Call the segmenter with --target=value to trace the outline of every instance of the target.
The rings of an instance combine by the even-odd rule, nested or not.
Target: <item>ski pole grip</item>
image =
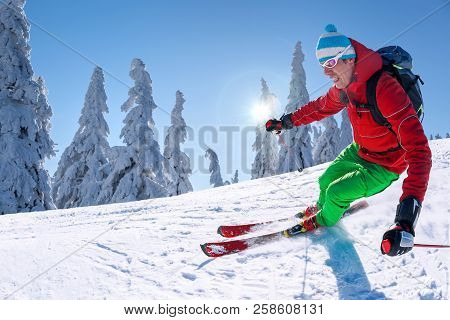
[[[390,252],[391,248],[391,243],[389,239],[384,239],[382,242],[381,246],[383,253],[384,254],[388,254]]]

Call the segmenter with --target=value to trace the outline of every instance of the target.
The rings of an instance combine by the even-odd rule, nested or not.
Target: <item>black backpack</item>
[[[377,52],[382,56],[383,65],[381,69],[372,75],[367,82],[366,95],[368,103],[359,105],[359,107],[369,109],[374,120],[379,124],[388,127],[392,132],[391,125],[387,119],[383,116],[379,110],[376,99],[376,87],[380,77],[383,72],[387,72],[391,75],[394,76],[401,85],[409,97],[417,114],[419,119],[422,121],[424,113],[423,110],[423,101],[421,92],[419,82],[423,85],[424,83],[420,77],[412,72],[412,58],[410,54],[399,46],[390,46],[381,48]]]

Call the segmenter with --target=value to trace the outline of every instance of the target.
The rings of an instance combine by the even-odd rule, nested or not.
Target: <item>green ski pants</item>
[[[320,193],[319,199],[316,204],[320,210],[317,215],[317,222],[323,226],[331,226],[336,224],[350,204],[357,199],[374,195],[384,190],[400,177],[398,174],[389,171],[377,164],[368,162],[359,157],[357,153],[359,148],[356,143],[353,143],[342,151],[326,170],[319,179]]]

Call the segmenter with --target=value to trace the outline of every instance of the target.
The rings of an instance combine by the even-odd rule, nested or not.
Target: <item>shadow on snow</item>
[[[326,248],[329,254],[329,259],[326,260],[326,265],[331,268],[336,279],[338,289],[339,299],[346,300],[358,299],[359,300],[378,300],[387,299],[384,293],[372,290],[364,268],[352,241],[348,236],[344,230],[336,227],[326,228],[326,232],[321,234],[312,234],[309,239],[315,244],[321,244]],[[303,292],[296,298],[303,299],[310,299],[315,297],[310,297],[304,292],[305,288],[305,284],[303,284]],[[305,276],[303,281],[307,281],[307,265],[305,265]]]

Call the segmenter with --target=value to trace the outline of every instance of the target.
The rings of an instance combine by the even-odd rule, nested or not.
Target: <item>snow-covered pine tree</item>
[[[45,83],[44,79],[40,76],[36,80],[39,88],[38,101],[35,110],[37,117],[36,123],[39,129],[38,136],[39,146],[43,153],[45,153],[48,158],[52,157],[56,155],[55,150],[54,152],[55,145],[54,141],[50,138],[51,121],[50,120],[53,114],[50,106],[47,99],[48,93]]]
[[[171,125],[168,130],[165,140],[164,159],[164,170],[167,181],[167,188],[169,196],[177,195],[193,191],[193,188],[189,180],[189,176],[192,172],[190,166],[190,160],[187,154],[181,151],[180,144],[185,142],[187,134],[186,125],[185,121],[182,116],[183,107],[185,100],[181,91],[176,91],[176,102],[171,114]]]
[[[220,170],[220,166],[217,154],[210,148],[208,148],[205,153],[205,157],[210,159],[209,172],[211,173],[210,180],[210,184],[214,187],[219,187],[224,185]]]
[[[319,138],[322,134],[322,127],[320,126],[314,125],[316,126],[311,126],[313,130],[313,138],[311,144],[314,147],[316,144]]]
[[[65,150],[62,155],[53,179],[53,198],[58,208],[68,208],[97,205],[102,184],[109,174],[108,156],[110,147],[107,139],[109,129],[103,114],[108,112],[107,102],[107,98],[104,86],[104,76],[101,67],[96,67],[93,72],[89,86],[85,96],[84,106],[79,119],[79,127],[71,143]]]
[[[280,145],[278,173],[286,173],[312,166],[313,164],[311,139],[310,135],[311,129],[311,125],[308,125],[291,128],[293,129],[282,132],[281,141],[285,141]],[[309,95],[306,86],[306,78],[305,71],[303,67],[304,55],[301,46],[301,42],[297,42],[293,56],[292,65],[292,72],[290,86],[290,93],[288,97],[288,103],[285,108],[285,113],[290,113],[294,111],[305,104],[309,101]]]
[[[278,148],[276,138],[273,133],[267,132],[262,124],[258,124],[256,128],[256,137],[253,145],[253,149],[256,153],[255,159],[251,171],[251,178],[254,179],[276,175],[278,159]],[[266,82],[263,78],[261,79],[262,91],[260,102],[268,111],[268,117],[275,117],[276,97],[269,90]]]
[[[446,138],[450,138],[450,133],[448,131],[446,134]]]
[[[255,140],[252,146],[252,150],[256,152],[255,158],[253,163],[252,165],[252,169],[251,173],[252,175],[252,179],[256,179],[262,162],[262,141],[264,133],[264,129],[262,125],[258,123],[255,128],[256,132],[255,133]]]
[[[442,139],[442,138],[439,133],[435,135],[435,140]]]
[[[433,135],[431,133],[430,136],[429,140],[433,140]]]
[[[321,120],[321,122],[325,128],[322,134],[319,138],[313,150],[313,154],[314,160],[316,165],[319,164],[334,160],[339,153],[338,150],[340,135],[339,128],[333,115]]]
[[[238,174],[238,170],[236,170],[233,178],[231,178],[231,183],[234,184],[239,182]]]
[[[115,157],[111,172],[103,185],[99,198],[99,203],[113,203],[133,201],[167,196],[167,193],[163,171],[163,157],[158,143],[155,139],[153,129],[155,125],[152,115],[153,110],[157,108],[152,96],[152,82],[149,74],[146,70],[145,65],[140,59],[132,59],[130,76],[134,81],[134,86],[128,91],[129,97],[120,109],[124,112],[128,112],[120,135],[126,146],[115,149]]]
[[[345,109],[341,111],[342,121],[341,120],[340,134],[340,143],[337,151],[339,152],[343,150],[349,145],[353,142],[353,131],[349,118],[348,114],[347,109]]]
[[[50,138],[51,118],[53,114],[51,107],[47,99],[48,93],[44,79],[39,76],[36,80],[39,90],[37,105],[35,109],[36,115],[36,122],[38,129],[37,137],[36,137],[39,153],[49,159],[52,157],[56,156],[55,147],[55,142]],[[47,170],[42,170],[39,172],[40,176],[40,190],[43,190],[43,194],[48,195],[52,195],[51,184],[51,178]],[[52,209],[56,209],[56,206],[52,197],[46,196],[45,200],[47,203],[44,207]],[[42,161],[42,166],[44,165]]]
[[[33,81],[33,72],[30,62],[29,32],[30,26],[23,9],[26,0],[9,0],[0,2],[0,147],[1,152],[0,161],[0,214],[46,210],[55,208],[51,196],[50,181],[48,173],[44,168],[44,160],[54,155],[54,144],[49,136],[51,109],[47,102],[45,85],[42,80]]]

